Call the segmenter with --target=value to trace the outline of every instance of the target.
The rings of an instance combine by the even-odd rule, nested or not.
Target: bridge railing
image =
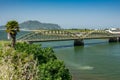
[[[47,41],[54,40],[68,40],[81,39],[85,39],[100,38],[105,38],[114,37],[116,36],[112,34],[105,31],[100,31],[96,30],[82,33],[80,31],[80,34],[76,33],[69,32],[60,30],[45,30],[43,31],[35,31],[24,35],[18,38],[17,40],[28,41],[45,41],[49,40]]]

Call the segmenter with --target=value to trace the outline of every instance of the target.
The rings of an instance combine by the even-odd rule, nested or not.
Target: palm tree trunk
[[[16,35],[14,34],[11,35],[12,40],[11,45],[14,49],[15,48],[16,40]]]

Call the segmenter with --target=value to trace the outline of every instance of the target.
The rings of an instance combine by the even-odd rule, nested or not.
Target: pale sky
[[[54,23],[59,25],[63,28],[103,28],[116,27],[120,27],[120,0],[0,0],[0,25],[4,25],[10,20],[16,20],[20,23],[29,20],[37,20],[41,22],[48,23]]]

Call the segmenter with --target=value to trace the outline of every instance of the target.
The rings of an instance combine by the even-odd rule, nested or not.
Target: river
[[[43,47],[53,47],[54,50],[56,55],[58,58],[59,59],[65,62],[66,65],[69,69],[73,77],[73,80],[120,80],[120,43],[108,43],[108,40],[100,40],[94,39],[96,40],[85,40],[85,46],[83,47],[77,46],[79,47],[74,47],[73,45],[73,41],[68,41],[50,42],[42,42]]]

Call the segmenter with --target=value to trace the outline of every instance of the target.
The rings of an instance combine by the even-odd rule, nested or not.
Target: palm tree
[[[6,31],[10,36],[12,40],[11,45],[13,47],[15,47],[16,41],[16,36],[18,31],[19,33],[19,26],[18,22],[13,20],[14,21],[8,21],[6,25]]]

